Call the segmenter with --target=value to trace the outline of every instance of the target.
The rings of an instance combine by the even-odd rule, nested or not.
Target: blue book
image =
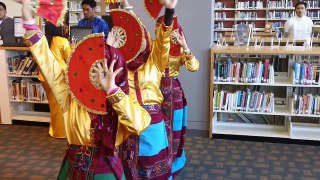
[[[260,82],[258,83],[261,83],[263,79],[262,75],[263,77],[264,65],[263,63],[259,64],[261,65],[260,70],[259,78]]]
[[[300,70],[301,66],[300,68],[300,63],[295,62],[294,65],[294,83],[299,83],[300,75]]]

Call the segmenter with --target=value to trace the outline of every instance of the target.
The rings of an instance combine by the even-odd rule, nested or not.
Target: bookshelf
[[[294,16],[294,5],[300,0],[227,0],[215,0],[213,4],[213,12],[212,17],[213,23],[213,41],[217,41],[221,37],[225,35],[225,32],[231,32],[234,25],[243,23],[246,24],[253,24],[254,32],[260,32],[264,31],[266,23],[272,23],[272,30],[275,31],[277,27],[283,27],[285,22],[291,17]],[[307,11],[307,16],[311,18],[314,21],[320,21],[320,4],[318,0],[305,0],[308,6]]]
[[[217,134],[236,135],[283,138],[320,141],[320,47],[314,47],[311,49],[305,49],[302,47],[284,47],[272,48],[269,46],[259,48],[251,47],[241,47],[230,46],[226,47],[212,47],[211,52],[210,66],[209,117],[210,126],[209,135],[211,138]]]
[[[29,47],[0,47],[0,71],[2,74],[0,77],[1,86],[0,91],[0,95],[1,99],[0,103],[1,121],[2,124],[12,124],[12,120],[32,121],[37,122],[50,122],[50,112],[43,112],[36,109],[35,105],[48,104],[45,94],[41,87],[40,82],[37,82],[37,65],[33,69],[32,66],[33,60],[30,58],[24,63],[26,64],[24,68],[26,71],[22,70],[20,74],[18,71],[18,67],[22,62],[24,56],[31,57],[29,52]],[[30,72],[34,72],[33,74]]]

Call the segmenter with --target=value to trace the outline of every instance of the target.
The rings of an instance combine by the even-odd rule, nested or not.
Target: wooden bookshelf
[[[246,47],[239,47],[230,46],[226,47],[213,47],[211,48],[209,92],[209,120],[210,124],[209,137],[211,138],[218,134],[267,137],[285,138],[307,140],[320,140],[320,123],[319,125],[320,111],[316,113],[316,111],[307,113],[303,112],[295,115],[294,97],[294,93],[299,92],[296,88],[308,88],[318,92],[320,84],[314,85],[300,85],[294,83],[294,70],[293,66],[295,62],[303,63],[307,59],[320,65],[320,47],[314,47],[311,49],[306,49],[303,47],[286,47],[272,48],[268,46],[262,48]],[[240,62],[241,59],[246,62],[253,58],[271,58],[282,56],[278,61],[283,61],[283,64],[287,63],[277,74],[274,78],[274,83],[246,83],[227,81],[223,82],[215,78],[215,61],[226,61],[226,59],[231,58],[233,62]],[[241,91],[246,88],[257,89],[263,88],[270,89],[276,99],[273,112],[268,112],[237,110],[229,109],[231,104],[225,105],[229,108],[221,108],[217,109],[217,102],[214,96],[214,92],[224,90],[231,92]],[[273,117],[274,123],[264,123],[262,117]],[[320,96],[318,93],[312,93],[311,97]],[[243,117],[247,117],[254,118],[254,121],[244,118]],[[312,106],[310,104],[306,105],[312,109],[316,102]],[[304,90],[298,95],[304,95]],[[320,72],[317,71],[317,80]],[[233,117],[241,117],[237,119]],[[282,102],[285,104],[278,104]],[[249,124],[246,120],[250,121]]]
[[[50,122],[50,112],[46,112],[36,111],[34,105],[37,104],[41,104],[41,106],[48,104],[48,100],[39,101],[12,99],[11,85],[11,81],[15,79],[30,80],[38,77],[36,75],[26,76],[22,75],[10,74],[9,69],[8,59],[14,56],[23,55],[29,55],[29,47],[6,47],[0,46],[0,56],[1,60],[0,63],[0,71],[2,74],[0,77],[1,86],[0,91],[0,95],[1,99],[0,103],[1,121],[2,124],[12,124],[12,120],[34,121],[39,122]]]
[[[300,0],[233,0],[215,0],[213,4],[212,25],[213,23],[213,41],[217,41],[219,38],[224,36],[226,32],[232,31],[233,24],[234,25],[242,23],[247,24],[253,24],[254,32],[260,32],[264,31],[266,23],[271,22],[273,26],[272,25],[272,30],[275,31],[277,27],[283,27],[286,20],[287,20],[293,15],[294,9],[294,5]],[[320,21],[320,3],[316,0],[309,0],[305,1],[308,5],[307,14],[313,21]],[[263,5],[261,8],[261,3]]]

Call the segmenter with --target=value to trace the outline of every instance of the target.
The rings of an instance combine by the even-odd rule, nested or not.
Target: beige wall
[[[7,8],[7,16],[12,17],[17,16],[21,16],[21,6],[18,2],[17,4],[14,0],[0,0],[2,2],[6,4]]]
[[[188,45],[192,52],[200,62],[200,68],[198,72],[192,73],[188,72],[183,66],[181,69],[181,73],[179,77],[188,101],[188,129],[194,129],[207,130],[209,127],[209,71],[209,49],[211,46],[211,8],[215,1],[211,0],[179,0],[175,13],[179,17],[179,21],[187,38]],[[143,5],[142,0],[129,0],[129,2],[133,7],[135,12],[139,17],[152,35],[154,34],[155,23],[147,14]]]

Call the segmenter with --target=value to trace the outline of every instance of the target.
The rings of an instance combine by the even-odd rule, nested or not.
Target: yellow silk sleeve
[[[107,99],[112,105],[115,111],[117,112],[118,116],[118,128],[116,141],[116,145],[120,145],[129,135],[133,134],[140,135],[149,125],[151,121],[151,117],[147,111],[132,97],[128,95],[127,95],[119,88],[116,92],[108,96]]]
[[[66,40],[64,43],[63,49],[64,47],[63,52],[63,57],[66,63],[67,61],[71,55],[72,52],[70,43],[69,43],[67,39]]]
[[[156,39],[152,44],[152,50],[150,55],[153,61],[153,62],[157,67],[160,72],[163,72],[168,63],[170,46],[170,36],[172,29],[173,26],[165,26],[162,22],[162,25],[158,28],[157,32]]]
[[[187,70],[193,72],[198,71],[199,69],[199,62],[192,54],[188,55],[187,56],[184,52],[182,56],[181,55],[181,60],[182,64],[184,64],[185,65]]]
[[[65,112],[68,107],[66,107],[70,104],[65,102],[70,101],[70,97],[68,95],[68,90],[67,85],[65,79],[65,73],[59,62],[55,57],[51,51],[48,45],[47,40],[40,30],[36,31],[32,30],[27,30],[25,37],[26,40],[30,46],[31,53],[32,53],[36,60],[41,72],[44,77],[61,108]],[[37,38],[37,40],[33,40]]]

